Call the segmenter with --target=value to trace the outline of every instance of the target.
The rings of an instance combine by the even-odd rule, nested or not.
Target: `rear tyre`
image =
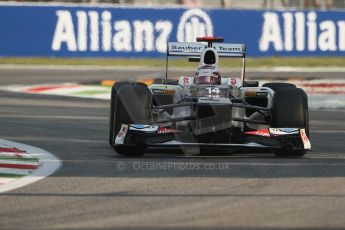
[[[118,87],[115,86],[114,95],[112,95],[112,104],[113,112],[110,117],[110,124],[109,139],[110,143],[118,154],[129,156],[142,156],[146,150],[146,146],[142,143],[138,143],[136,142],[123,145],[115,145],[115,139],[118,132],[120,131],[122,124],[146,124],[150,121],[151,107],[151,94],[147,87],[142,85],[132,84],[124,84]]]
[[[307,94],[301,89],[292,87],[288,87],[286,88],[281,88],[276,90],[273,98],[272,111],[272,122],[271,127],[276,128],[285,128],[289,127],[294,128],[304,128],[309,136],[309,122]],[[292,156],[295,157],[302,157],[306,152],[306,150],[295,150],[285,149],[274,152],[276,155],[282,157]]]

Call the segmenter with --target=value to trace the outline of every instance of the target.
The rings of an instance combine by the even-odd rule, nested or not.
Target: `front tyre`
[[[134,85],[138,86],[147,87],[147,85],[143,83],[139,82],[134,82],[124,81],[120,81],[122,82],[117,82],[113,84],[111,91],[110,113],[109,120],[109,138],[108,140],[110,145],[113,146],[115,141],[116,135],[119,132],[120,126],[114,127],[115,121],[115,106],[118,92],[120,89],[122,87],[126,85]]]
[[[121,128],[122,124],[146,124],[150,122],[151,112],[151,94],[149,90],[146,86],[139,85],[125,84],[115,91],[116,94],[113,99],[111,103],[113,104],[113,115],[110,119],[111,125],[110,136],[112,136],[112,139],[110,139],[111,144],[116,152],[119,154],[127,156],[142,156],[146,150],[146,147],[144,143],[139,143],[134,141],[129,143],[119,144],[120,145],[115,144],[115,140],[117,135]]]
[[[272,110],[272,122],[271,127],[274,128],[289,128],[287,127],[305,129],[308,136],[309,134],[309,123],[308,104],[307,95],[302,89],[298,88],[289,87],[285,88],[276,89],[273,99]],[[306,152],[306,150],[301,150],[283,149],[275,152],[276,156],[285,157],[290,157],[288,156],[297,157],[302,157]]]

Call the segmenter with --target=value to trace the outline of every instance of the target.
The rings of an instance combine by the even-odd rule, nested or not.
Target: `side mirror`
[[[243,83],[243,87],[258,87],[259,86],[259,82],[257,81],[244,81]]]

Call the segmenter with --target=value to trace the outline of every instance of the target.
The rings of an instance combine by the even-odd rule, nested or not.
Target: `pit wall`
[[[266,11],[244,10],[209,9],[165,8],[149,8],[117,7],[109,5],[92,6],[88,5],[67,5],[0,3],[0,57],[125,57],[160,57],[165,55],[167,41],[194,41],[196,36],[216,35],[224,37],[226,42],[247,44],[247,54],[252,57],[273,56],[345,56],[345,11]]]

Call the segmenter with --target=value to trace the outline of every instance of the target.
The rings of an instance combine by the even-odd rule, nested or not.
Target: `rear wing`
[[[168,76],[168,62],[169,56],[189,56],[191,61],[195,57],[199,58],[204,50],[207,48],[212,48],[217,51],[219,57],[223,57],[242,58],[241,82],[244,82],[245,76],[245,69],[246,49],[245,44],[222,43],[225,39],[218,37],[202,37],[197,39],[198,42],[168,42],[167,46],[166,67],[166,79]],[[207,44],[203,43],[207,41]]]
[[[198,42],[168,42],[167,52],[167,56],[180,56],[199,57],[204,50],[208,47],[206,44]],[[246,55],[246,51],[245,46],[244,44],[222,43],[213,43],[211,47],[216,50],[220,58],[221,57],[235,57],[244,58]]]

